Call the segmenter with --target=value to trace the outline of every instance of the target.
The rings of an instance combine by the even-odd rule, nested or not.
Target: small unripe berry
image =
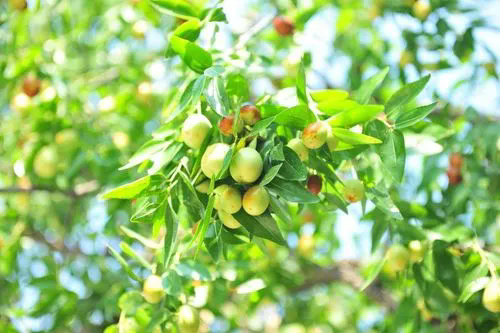
[[[413,12],[415,16],[421,20],[425,20],[431,12],[431,8],[429,4],[425,1],[419,0],[413,5]]]
[[[240,227],[241,227],[241,225],[233,216],[233,215],[223,212],[225,211],[219,210],[218,213],[218,215],[223,224],[227,227],[231,229],[236,229]]]
[[[128,134],[122,131],[118,131],[111,134],[113,135],[111,136],[113,144],[119,149],[122,150],[128,147],[130,143],[130,138]]]
[[[277,33],[282,36],[289,36],[293,34],[295,29],[293,22],[291,22],[288,18],[282,17],[277,17],[273,19],[273,25]]]
[[[388,250],[386,254],[386,258],[385,267],[389,274],[393,275],[406,269],[410,259],[410,252],[403,246],[399,244],[393,244]]]
[[[254,126],[261,118],[260,111],[253,105],[245,105],[241,107],[240,112],[240,116],[246,125]]]
[[[143,292],[143,296],[147,302],[154,304],[159,303],[163,297],[165,292],[164,292],[162,280],[159,276],[155,275],[151,275],[144,281]]]
[[[144,39],[145,35],[147,32],[149,27],[147,21],[141,20],[139,20],[135,22],[132,27],[132,35],[136,38],[140,39]]]
[[[191,148],[196,149],[200,148],[208,133],[212,126],[210,122],[204,115],[198,114],[192,114],[184,121],[181,132],[181,137],[184,143]]]
[[[490,282],[489,282],[484,291],[482,301],[485,308],[492,312],[496,313],[500,312],[500,279],[491,278]]]
[[[298,251],[301,255],[306,257],[310,256],[313,252],[315,247],[315,242],[313,236],[309,235],[301,235],[299,239],[298,246]]]
[[[203,193],[208,193],[210,185],[210,181],[209,180],[205,180],[197,185],[196,186],[195,188],[198,192]]]
[[[39,92],[41,87],[41,83],[39,79],[34,75],[30,73],[24,80],[22,84],[22,89],[24,93],[30,97],[32,97],[36,96]]]
[[[224,135],[229,136],[233,135],[233,131],[235,118],[234,116],[227,116],[223,118],[222,118],[219,123],[219,128],[220,132]],[[240,117],[237,127],[236,131],[239,132],[243,129],[243,121]]]
[[[59,161],[57,151],[55,147],[51,145],[52,146],[46,146],[40,149],[35,158],[33,162],[33,169],[36,175],[42,178],[47,178],[45,179],[51,178],[55,176],[57,172],[57,168]]]
[[[242,200],[240,192],[237,188],[225,184],[219,186],[214,190],[215,194],[214,209],[221,210],[229,214],[233,214],[239,211],[242,205]]]
[[[427,246],[425,242],[422,242],[418,240],[413,240],[409,242],[408,246],[410,253],[410,260],[413,262],[419,262],[423,260],[427,249]]]
[[[328,134],[329,129],[328,128],[329,125],[327,123],[320,121],[313,123],[308,125],[303,131],[302,141],[307,148],[311,149],[315,149],[319,148],[326,142]]]
[[[344,181],[344,186],[343,193],[344,197],[348,202],[353,203],[357,202],[363,199],[365,194],[365,191],[363,183],[360,180],[356,179],[349,179]]]
[[[252,187],[246,191],[243,197],[243,207],[245,211],[249,214],[253,216],[257,216],[263,214],[268,207],[270,202],[270,198],[268,192],[263,186],[258,185],[253,187]]]
[[[178,325],[181,333],[197,333],[199,329],[200,323],[200,316],[198,310],[188,305],[183,305],[179,308],[178,317]]]
[[[233,179],[237,182],[246,184],[254,182],[259,178],[262,172],[263,166],[263,161],[259,153],[253,148],[246,147],[237,151],[233,157],[230,166],[230,173]]]
[[[460,169],[455,168],[450,166],[451,167],[447,170],[447,174],[449,182],[450,185],[455,186],[461,183],[462,181],[462,175]]]
[[[291,148],[299,157],[302,162],[308,161],[309,153],[308,149],[300,139],[296,138],[295,138],[289,141],[287,145],[290,149]]]
[[[55,143],[59,146],[60,150],[66,151],[70,151],[70,152],[74,150],[78,147],[79,143],[78,133],[73,129],[69,128],[59,131],[55,136]]]
[[[320,176],[316,175],[310,175],[307,181],[307,187],[310,192],[315,195],[317,195],[321,192],[322,184],[322,179]]]
[[[201,163],[201,169],[204,174],[209,178],[213,176],[218,174],[221,170],[223,166],[224,159],[226,155],[231,149],[229,145],[222,143],[216,143],[208,146],[202,158]]]
[[[459,153],[453,153],[452,155],[451,153],[449,160],[450,166],[456,168],[456,169],[460,169],[462,167],[463,163],[463,159],[461,154]]]

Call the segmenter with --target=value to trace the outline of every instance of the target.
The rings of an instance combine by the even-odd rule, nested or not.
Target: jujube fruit
[[[490,282],[487,285],[483,293],[482,301],[485,308],[492,312],[496,313],[500,312],[500,280],[497,278],[491,278]]]
[[[200,316],[198,310],[189,305],[182,305],[178,311],[178,325],[181,333],[197,333],[199,329],[200,323]]]
[[[386,254],[386,258],[385,267],[388,272],[393,275],[406,269],[410,259],[410,253],[407,248],[399,244],[393,244],[388,250]]]
[[[27,0],[10,0],[10,5],[17,10],[23,10],[27,8]]]
[[[260,112],[256,106],[248,104],[250,105],[245,105],[240,108],[240,117],[244,122],[247,125],[254,126],[261,118]]]
[[[419,262],[423,260],[427,249],[427,244],[424,242],[417,240],[413,240],[409,242],[408,247],[408,248],[410,252],[410,260],[413,262]]]
[[[78,133],[73,129],[69,128],[59,131],[55,136],[55,143],[59,146],[60,150],[65,150],[70,151],[70,152],[74,150],[78,147],[79,143]]]
[[[52,178],[56,175],[57,171],[57,167],[59,162],[59,160],[56,148],[53,145],[47,146],[41,148],[37,154],[33,162],[33,168],[36,175],[42,178]]]
[[[304,162],[308,160],[309,154],[308,148],[307,148],[301,140],[297,138],[293,138],[288,142],[287,146],[290,148],[299,156],[300,160]]]
[[[208,193],[210,185],[210,181],[209,180],[205,180],[195,186],[195,188],[198,192],[203,193]]]
[[[357,202],[363,199],[365,194],[365,191],[363,183],[360,180],[356,179],[349,179],[344,181],[344,185],[343,192],[344,197],[348,202],[353,203]]]
[[[461,154],[459,153],[452,153],[450,156],[449,160],[450,166],[459,169],[462,167],[463,163],[463,159]]]
[[[237,182],[246,184],[254,182],[259,178],[262,172],[263,166],[263,161],[259,153],[253,148],[246,147],[237,151],[233,157],[231,161],[230,168],[230,173],[233,179]]]
[[[447,175],[449,182],[450,185],[455,186],[461,183],[463,178],[462,177],[461,170],[457,168],[451,166],[447,171]]]
[[[242,205],[242,199],[240,191],[236,188],[225,184],[219,186],[214,190],[215,194],[214,209],[221,210],[229,214],[233,214],[239,211]]]
[[[218,174],[222,169],[225,156],[231,149],[229,145],[222,143],[216,143],[208,146],[202,158],[201,163],[201,169],[204,174],[209,178],[213,176]]]
[[[295,25],[288,18],[282,17],[277,17],[273,19],[273,25],[277,33],[282,36],[289,36],[293,34],[295,29]]]
[[[263,186],[259,185],[252,187],[246,191],[243,197],[243,208],[249,215],[256,216],[260,215],[265,212],[268,207],[270,202],[270,198],[268,192]]]
[[[155,275],[151,275],[144,281],[143,292],[143,296],[147,302],[154,304],[159,303],[163,297],[165,293],[161,277]]]
[[[307,184],[308,191],[315,195],[317,195],[321,192],[322,184],[322,179],[320,176],[316,175],[312,175],[308,177]]]
[[[313,252],[314,251],[315,243],[313,236],[309,235],[301,235],[299,239],[298,246],[298,251],[301,255],[306,256],[310,256]]]
[[[181,136],[182,140],[185,144],[191,148],[195,149],[199,149],[201,146],[212,126],[210,122],[204,115],[198,114],[192,114],[184,121],[181,132]]]
[[[430,6],[427,2],[420,0],[416,2],[415,2],[413,6],[413,12],[415,16],[421,20],[425,20],[427,18],[431,11],[431,7]]]
[[[305,146],[310,149],[315,149],[319,148],[326,142],[328,134],[328,124],[322,121],[318,121],[308,125],[303,131],[302,140]]]
[[[233,216],[233,215],[227,213],[221,210],[219,210],[218,213],[218,215],[222,223],[227,227],[231,229],[236,229],[240,227],[241,227],[241,225]]]
[[[233,116],[226,116],[221,119],[219,123],[219,129],[222,134],[228,136],[233,135],[234,131],[234,127],[235,117]],[[243,120],[240,118],[237,124],[236,132],[240,132],[243,128]]]
[[[30,73],[24,80],[22,84],[22,89],[24,93],[30,97],[32,97],[36,96],[39,92],[41,87],[41,83],[39,79],[34,75]]]

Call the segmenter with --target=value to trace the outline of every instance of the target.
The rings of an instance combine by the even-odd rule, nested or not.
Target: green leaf
[[[143,191],[152,185],[157,185],[163,181],[163,177],[159,175],[153,175],[149,176],[146,176],[135,181],[127,184],[122,185],[105,193],[99,196],[102,199],[132,199],[140,196]]]
[[[395,129],[401,129],[409,127],[417,123],[422,120],[430,114],[433,110],[437,103],[437,102],[428,105],[420,107],[414,109],[400,114],[397,118],[395,122]]]
[[[186,208],[188,212],[190,217],[195,221],[200,220],[204,215],[204,207],[199,199],[195,190],[188,176],[184,172],[180,171],[178,174],[182,180],[180,188],[182,195],[182,203]]]
[[[267,188],[274,193],[278,195],[284,199],[291,202],[302,203],[316,203],[320,201],[319,197],[314,195],[307,190],[304,186],[297,182],[293,181],[289,181],[279,178],[275,178],[272,182],[267,185]]]
[[[206,281],[212,281],[213,278],[209,271],[201,262],[195,261],[191,259],[187,259],[185,260],[181,260],[173,269],[181,276],[187,278],[191,280]]]
[[[343,198],[339,195],[336,193],[330,193],[326,192],[322,194],[324,194],[326,199],[328,202],[329,203],[340,209],[347,214],[348,213],[347,208],[347,204]]]
[[[189,2],[184,0],[150,0],[154,7],[163,13],[184,19],[188,20],[190,19],[199,17],[199,9]]]
[[[283,164],[279,164],[270,168],[264,176],[260,182],[260,185],[264,186],[265,185],[266,185],[272,181],[278,173],[280,169]]]
[[[196,238],[201,237],[201,239],[199,240],[197,248],[195,254],[195,258],[199,251],[203,243],[207,230],[212,218],[212,214],[214,206],[215,198],[215,196],[212,192],[212,195],[210,195],[206,210],[203,219],[198,227],[198,229],[193,239],[198,239]]]
[[[120,309],[122,311],[127,315],[131,316],[135,314],[136,310],[144,303],[144,299],[140,292],[135,290],[131,290],[133,291],[128,291],[122,294],[119,299],[118,302],[118,306]]]
[[[164,267],[169,267],[170,261],[173,254],[172,250],[177,236],[178,228],[178,220],[176,215],[172,208],[170,202],[165,204],[165,212],[164,217],[166,232],[164,239],[164,259],[163,261]]]
[[[147,142],[137,150],[135,154],[130,158],[128,163],[124,166],[118,169],[120,170],[125,170],[140,164],[144,161],[149,159],[155,154],[166,149],[171,143],[171,141],[153,139]]]
[[[278,174],[279,177],[290,180],[296,180],[301,181],[307,179],[308,173],[306,166],[302,162],[299,157],[290,147],[284,146],[283,149],[284,160]]]
[[[357,102],[350,100],[327,100],[320,102],[317,106],[318,109],[324,113],[332,116],[341,112],[348,111],[360,106]]]
[[[302,129],[306,127],[310,123],[315,122],[315,117],[311,110],[309,109],[307,105],[300,105],[284,110],[276,114],[274,121],[278,124],[297,128]]]
[[[447,242],[440,240],[434,240],[432,248],[432,252],[434,263],[434,269],[436,277],[445,287],[449,289],[456,294],[460,293],[459,292],[459,288],[458,273],[453,261],[453,257],[447,250],[449,246]]]
[[[147,238],[124,226],[120,226],[120,229],[129,237],[134,239],[138,241],[145,246],[152,249],[158,249],[159,245],[154,241]]]
[[[353,132],[346,129],[340,128],[334,128],[333,131],[334,136],[340,140],[347,143],[352,145],[365,144],[379,144],[383,142],[378,139],[367,135]]]
[[[296,83],[296,90],[297,96],[300,102],[306,105],[308,104],[308,101],[306,91],[306,79],[305,72],[304,63],[303,59],[302,59],[299,66]]]
[[[128,244],[124,242],[120,242],[120,247],[125,254],[126,254],[133,259],[134,259],[138,262],[144,267],[150,270],[152,270],[152,266],[148,263],[146,259],[141,256],[141,255],[131,248]]]
[[[221,116],[225,116],[229,114],[230,106],[230,102],[225,89],[222,77],[215,77],[211,82],[205,92],[205,95],[207,102],[214,112],[215,112]]]
[[[349,95],[347,91],[342,90],[338,89],[326,89],[324,90],[318,90],[310,92],[310,94],[313,100],[318,103],[325,102],[323,101],[338,102],[347,99],[348,95]]]
[[[368,103],[372,95],[379,85],[383,82],[389,71],[389,67],[386,67],[378,73],[371,77],[365,81],[363,83],[357,91],[354,98],[358,103],[363,104]]]
[[[388,220],[385,218],[382,218],[375,220],[371,230],[371,252],[373,253],[377,248],[379,244],[382,237],[387,230],[389,226]]]
[[[458,300],[458,302],[462,302],[462,303],[466,302],[477,292],[485,288],[488,283],[489,283],[490,279],[489,277],[484,276],[472,281],[468,284],[466,285],[461,294]]]
[[[287,222],[291,221],[292,219],[289,212],[287,207],[286,204],[284,204],[278,199],[272,195],[270,195],[270,211],[274,214],[278,216],[282,221]]]
[[[225,70],[224,67],[223,67],[219,65],[216,65],[206,69],[204,73],[207,76],[213,78],[220,76],[224,73]]]
[[[208,226],[207,231],[204,238],[204,244],[213,260],[217,263],[223,250],[223,243],[221,238],[222,228],[222,223],[218,222],[212,223]]]
[[[177,36],[183,39],[193,42],[199,37],[201,29],[201,21],[195,18],[185,22],[180,25],[173,31],[173,35]],[[165,57],[170,57],[175,54],[175,53],[171,47],[169,44],[165,53]]]
[[[255,135],[262,130],[268,127],[271,123],[275,121],[275,116],[271,116],[258,122],[253,126],[251,131],[247,134],[247,137]]]
[[[218,174],[216,175],[215,179],[217,180],[223,177],[226,173],[230,165],[233,155],[234,148],[232,146],[229,151],[226,154],[224,158],[222,167]]]
[[[371,267],[367,275],[366,281],[363,285],[360,290],[362,291],[366,289],[376,278],[382,269],[385,263],[385,258],[384,258]]]
[[[339,113],[331,117],[327,120],[330,125],[334,127],[351,127],[358,124],[362,124],[369,121],[374,119],[378,115],[383,112],[385,106],[379,105],[361,105],[353,109]]]
[[[170,45],[173,51],[179,55],[183,59],[184,63],[194,71],[201,74],[208,68],[212,66],[213,62],[212,55],[204,49],[194,43],[182,38],[172,35],[170,38]]]
[[[392,95],[390,99],[386,102],[385,107],[385,112],[390,119],[396,119],[404,106],[411,101],[421,92],[428,82],[430,78],[430,75],[428,75],[416,81],[403,86],[402,88]]]
[[[268,212],[266,212],[259,216],[252,216],[248,214],[242,209],[232,216],[246,229],[252,234],[259,237],[267,239],[281,245],[287,245],[278,227],[276,222]]]
[[[142,280],[133,272],[131,268],[123,257],[115,250],[109,245],[107,245],[107,247],[112,256],[118,261],[125,271],[129,276],[131,278],[137,281],[141,282]]]
[[[236,73],[232,73],[227,76],[226,81],[226,90],[229,97],[231,101],[248,101],[250,98],[250,91],[249,84],[246,78],[242,74]]]
[[[152,175],[156,173],[162,169],[170,164],[174,158],[179,152],[181,149],[185,147],[182,143],[178,142],[173,142],[170,146],[165,149],[158,152],[151,156],[150,159],[153,164],[148,170],[148,174]]]

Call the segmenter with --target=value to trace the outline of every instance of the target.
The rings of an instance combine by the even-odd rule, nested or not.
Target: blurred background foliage
[[[364,294],[358,291],[376,260],[383,256],[384,248],[393,241],[405,244],[414,239],[443,239],[450,242],[461,285],[478,261],[478,251],[470,251],[472,241],[498,255],[500,244],[500,90],[498,75],[500,5],[496,1],[328,0],[223,1],[222,5],[228,22],[211,23],[203,29],[199,42],[232,70],[233,78],[252,102],[267,93],[286,106],[290,87],[294,87],[300,59],[305,55],[309,88],[357,89],[364,80],[388,65],[390,74],[373,98],[382,103],[400,86],[428,73],[434,74],[420,101],[439,101],[428,121],[416,123],[406,137],[407,169],[402,186],[394,186],[391,195],[408,223],[389,226],[382,213],[369,205],[364,216],[360,206],[349,206],[349,214],[313,206],[302,209],[283,229],[290,248],[250,243],[232,247],[226,259],[215,265],[205,252],[195,262],[185,258],[183,269],[169,277],[171,295],[183,295],[201,310],[202,331],[225,332],[238,328],[245,332],[489,332],[498,327],[498,316],[484,310],[478,292],[467,303],[457,303],[441,282],[383,273]],[[97,193],[137,178],[137,171],[117,171],[175,108],[192,74],[177,57],[164,57],[169,34],[182,20],[157,12],[147,0],[29,0],[4,0],[0,2],[0,326],[1,332],[100,332],[123,316],[134,318],[139,332],[154,329],[148,323],[158,314],[138,296],[141,286],[127,276],[105,245],[126,253],[122,241],[154,263],[162,226],[129,221],[139,202],[98,200]],[[282,37],[272,28],[271,19],[277,14],[287,16],[297,28],[294,36]],[[263,21],[262,31],[235,52],[237,37]],[[352,159],[339,171],[350,174],[349,164],[371,173],[370,160]],[[131,259],[130,266],[139,276],[148,276],[148,270]],[[459,153],[461,164],[450,167],[450,155]],[[498,268],[499,256],[489,258]],[[211,2],[199,0],[196,5],[203,6]],[[192,232],[184,223],[184,235]]]

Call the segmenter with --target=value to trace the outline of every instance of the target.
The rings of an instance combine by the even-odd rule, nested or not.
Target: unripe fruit
[[[313,253],[315,245],[314,238],[310,235],[301,235],[299,239],[298,246],[298,251],[301,255],[305,256],[309,256]]]
[[[231,229],[236,229],[240,227],[241,227],[241,225],[233,216],[233,215],[223,212],[225,211],[219,210],[218,213],[218,215],[222,223],[227,227]]]
[[[290,149],[291,148],[299,157],[302,162],[308,161],[309,153],[308,149],[300,139],[296,138],[295,138],[289,141],[287,145]]]
[[[498,279],[492,278],[484,290],[483,295],[482,301],[485,308],[492,312],[496,313],[500,312],[500,280]]]
[[[223,118],[222,118],[219,123],[219,129],[222,134],[227,136],[231,136],[233,133],[235,117],[233,116],[227,116]],[[236,131],[239,132],[243,129],[244,124],[242,119],[239,119],[237,126]]]
[[[304,129],[303,133],[302,140],[305,146],[310,149],[315,149],[319,148],[326,142],[328,134],[328,124],[321,121],[319,121],[314,123],[310,124]]]
[[[462,167],[463,163],[463,159],[461,154],[459,153],[453,153],[452,155],[451,153],[449,160],[450,166],[455,168],[459,169]]]
[[[223,162],[226,155],[231,149],[229,145],[222,143],[216,143],[208,146],[202,158],[201,163],[201,169],[204,174],[209,178],[218,174],[221,170],[223,166]]]
[[[344,181],[344,186],[343,193],[344,197],[348,202],[353,203],[357,202],[363,199],[365,194],[365,191],[363,183],[360,180],[356,179],[349,179]]]
[[[243,197],[243,207],[246,212],[250,215],[255,216],[261,215],[267,209],[269,205],[270,199],[269,195],[267,191],[263,186],[258,185],[253,187],[252,187],[246,191]]]
[[[241,107],[240,112],[240,117],[244,122],[247,125],[253,126],[254,125],[261,119],[260,111],[253,105],[245,105]]]
[[[13,96],[11,103],[11,108],[17,111],[22,112],[29,108],[31,104],[31,100],[30,97],[23,92],[21,92]]]
[[[413,240],[409,242],[408,246],[410,253],[410,260],[413,262],[419,262],[423,260],[427,247],[426,243],[422,242],[418,240]]]
[[[40,90],[41,84],[40,80],[34,75],[30,73],[24,80],[22,84],[22,89],[24,93],[30,97],[34,97],[38,94]]]
[[[179,308],[178,317],[178,325],[181,333],[197,333],[199,329],[200,323],[200,316],[198,310],[188,305],[183,305]]]
[[[147,302],[154,304],[159,303],[163,297],[165,292],[164,292],[162,280],[159,276],[155,275],[150,275],[144,283],[143,290],[143,296]]]
[[[237,188],[225,184],[219,186],[214,190],[215,194],[214,209],[221,210],[229,214],[233,214],[239,211],[242,205],[242,200],[240,192]]]
[[[14,8],[18,10],[23,10],[27,8],[27,0],[10,0],[10,5]]]
[[[232,177],[236,182],[248,184],[256,181],[260,176],[262,172],[263,166],[263,161],[259,153],[253,148],[246,147],[239,150],[233,157],[230,166],[230,173]]]
[[[57,151],[55,147],[51,145],[52,146],[46,146],[40,149],[35,158],[33,163],[33,167],[35,174],[39,177],[49,179],[47,178],[52,178],[56,175],[58,162],[59,164]]]
[[[289,36],[293,34],[295,29],[295,27],[293,23],[287,18],[283,17],[277,17],[273,19],[273,25],[277,33],[282,36]]]
[[[339,142],[338,138],[334,136],[333,131],[333,130],[329,125],[328,127],[329,129],[326,141],[329,151],[332,152],[336,149]]]
[[[389,249],[386,254],[386,259],[385,266],[387,270],[391,275],[395,275],[395,274],[404,270],[407,266],[410,259],[410,252],[403,246],[399,244],[393,244]]]
[[[462,175],[460,169],[454,168],[456,167],[451,167],[447,170],[447,174],[449,182],[450,185],[455,186],[461,183],[462,181]]]
[[[404,67],[409,64],[413,62],[414,60],[413,54],[409,51],[408,50],[404,50],[401,55],[399,63],[400,67]]]
[[[413,12],[415,16],[421,20],[425,20],[427,18],[431,11],[431,7],[430,6],[427,2],[419,0],[413,5]]]
[[[148,102],[151,96],[153,91],[153,87],[151,83],[152,82],[144,81],[139,84],[137,88],[137,95],[138,99],[144,102]]]
[[[198,192],[203,193],[208,193],[210,185],[210,181],[209,180],[205,180],[197,185],[196,186],[195,188]]]
[[[184,143],[191,148],[196,149],[200,148],[208,133],[212,126],[210,122],[204,115],[198,114],[192,114],[185,120],[183,124],[181,133],[181,137]]]
[[[149,27],[147,22],[143,20],[139,20],[135,22],[132,27],[132,34],[135,38],[142,39],[145,37],[146,32],[147,32]]]
[[[117,131],[119,132],[114,132],[112,135],[112,141],[115,146],[119,149],[121,150],[126,148],[129,146],[130,142],[130,138],[128,134],[122,131]]]
[[[321,192],[322,184],[322,179],[320,176],[316,175],[310,175],[307,181],[307,187],[310,192],[315,195],[317,195]]]
[[[79,144],[79,140],[77,132],[73,129],[69,128],[59,131],[55,136],[55,143],[59,146],[60,150],[69,151],[71,152],[77,148]]]

